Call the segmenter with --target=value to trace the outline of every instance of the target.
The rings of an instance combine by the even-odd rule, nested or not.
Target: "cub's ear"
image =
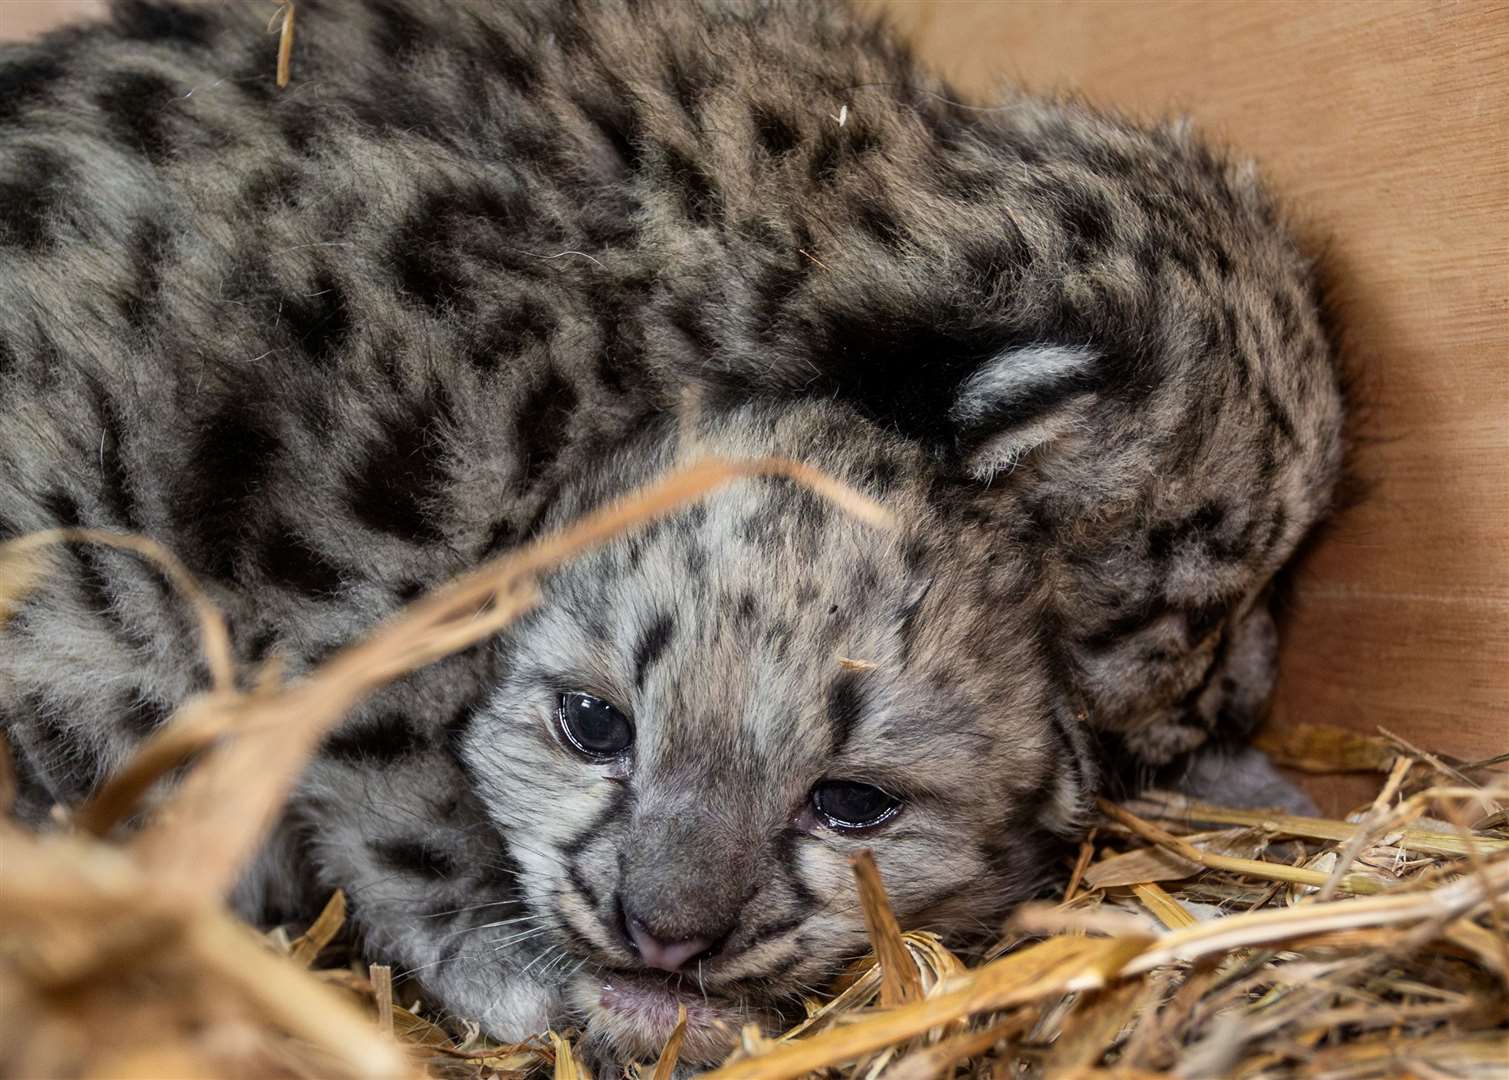
[[[979,480],[988,480],[996,474],[1013,468],[1029,453],[1072,432],[1086,421],[1100,382],[1101,356],[1092,348],[1080,345],[1037,343],[1013,347],[989,358],[961,383],[949,413],[968,472]]]

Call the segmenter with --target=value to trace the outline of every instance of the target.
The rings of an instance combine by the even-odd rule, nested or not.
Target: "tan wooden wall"
[[[20,39],[49,28],[59,23],[74,19],[99,17],[106,9],[106,0],[0,0],[0,41]]]
[[[1509,4],[1488,2],[1089,0],[865,0],[885,7],[929,59],[972,95],[985,95],[1004,77],[1041,89],[1074,88],[1101,102],[1144,113],[1185,112],[1220,138],[1258,159],[1316,247],[1326,247],[1367,417],[1359,462],[1373,492],[1313,553],[1301,574],[1298,609],[1287,628],[1275,721],[1328,721],[1370,731],[1379,724],[1442,751],[1470,758],[1509,750]],[[0,0],[0,37],[22,36],[60,15],[99,9],[97,0]],[[1359,789],[1326,788],[1333,809]]]

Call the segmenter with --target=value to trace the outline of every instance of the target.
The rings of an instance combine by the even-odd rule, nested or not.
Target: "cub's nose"
[[[694,937],[676,941],[664,941],[639,919],[631,916],[626,918],[626,927],[633,946],[646,966],[669,972],[678,972],[690,961],[713,950],[717,943],[710,938]]]

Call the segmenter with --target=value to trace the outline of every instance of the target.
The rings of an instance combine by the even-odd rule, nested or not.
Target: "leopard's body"
[[[628,1],[300,0],[291,87],[272,86],[277,44],[256,5],[122,2],[109,23],[0,51],[0,537],[68,524],[147,533],[182,555],[231,617],[238,655],[249,664],[280,652],[294,676],[425,589],[659,474],[682,453],[677,406],[695,388],[699,445],[709,453],[790,455],[833,473],[890,506],[899,530],[881,534],[778,481],[747,481],[549,577],[540,607],[507,634],[379,693],[327,743],[237,900],[252,917],[279,918],[342,886],[370,948],[416,976],[442,1005],[506,1038],[574,1021],[603,1060],[652,1055],[679,999],[694,1003],[689,1059],[715,1059],[725,1046],[718,1022],[770,1021],[865,946],[845,856],[873,847],[901,919],[964,940],[1041,880],[1048,846],[1073,834],[1107,770],[1167,764],[1215,736],[1241,738],[1266,701],[1275,645],[1264,590],[1329,504],[1341,455],[1342,402],[1307,266],[1249,168],[1226,161],[1180,125],[1144,127],[1073,104],[1021,96],[965,105],[886,31],[838,6]],[[76,545],[3,632],[0,725],[22,768],[22,817],[81,800],[207,678],[184,605],[137,559]],[[634,749],[607,766],[575,754],[558,729],[560,695],[574,690],[612,701],[634,723]],[[645,980],[622,911],[643,912],[660,939],[717,941],[699,960],[697,994]],[[885,788],[901,812],[866,832],[815,822],[808,794],[833,777]]]

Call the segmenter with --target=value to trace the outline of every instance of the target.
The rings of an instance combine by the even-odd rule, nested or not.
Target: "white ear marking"
[[[1045,344],[1029,345],[1007,350],[988,361],[962,385],[950,414],[954,421],[966,424],[1001,412],[1012,404],[1048,387],[1074,377],[1091,368],[1098,355],[1086,346]]]
[[[1064,436],[1085,421],[1094,396],[1094,369],[1101,356],[1087,346],[1040,343],[1010,349],[992,358],[962,384],[949,416],[958,427],[962,443],[971,446],[966,463],[970,475],[987,482],[999,472],[1012,470],[1028,451]]]

